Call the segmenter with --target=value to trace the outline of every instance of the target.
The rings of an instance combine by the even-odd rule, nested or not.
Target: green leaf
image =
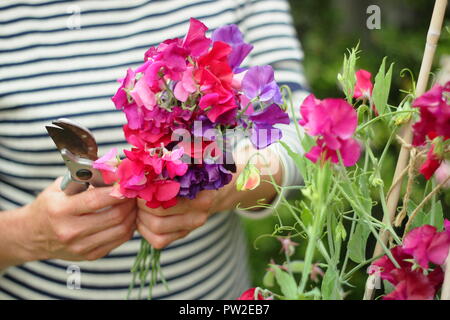
[[[316,287],[315,288],[308,292],[303,293],[305,294],[299,295],[299,300],[320,300],[321,294],[320,289]]]
[[[348,244],[348,248],[349,258],[353,261],[357,263],[363,263],[366,259],[366,251],[367,241],[370,234],[370,230],[367,224],[363,221],[359,220],[357,224],[354,232],[351,236]]]
[[[298,290],[296,280],[286,272],[282,271],[280,268],[276,267],[274,268],[275,272],[275,277],[277,282],[280,287],[282,293],[286,299],[290,300],[294,300],[298,298],[297,291]]]
[[[263,279],[263,283],[265,287],[273,287],[275,283],[274,281],[275,279],[275,275],[273,271],[267,271],[264,276]]]
[[[313,219],[313,215],[311,211],[307,208],[304,208],[301,213],[301,219],[305,226],[307,226],[312,225]]]
[[[340,293],[339,276],[337,271],[333,268],[329,267],[326,272],[323,278],[322,283],[321,290],[322,296],[324,300],[342,300]]]
[[[410,230],[425,225],[431,225],[435,227],[439,230],[442,230],[444,226],[444,216],[443,207],[441,201],[438,201],[430,210],[429,212],[424,211],[424,209],[420,210],[417,214],[411,225]],[[413,211],[417,208],[417,204],[411,199],[408,204],[408,215],[411,215]]]
[[[391,86],[393,69],[393,64],[391,64],[387,74],[385,70],[386,68],[386,58],[384,58],[378,73],[375,78],[375,82],[373,90],[372,98],[376,108],[380,116],[386,113],[390,112],[388,104],[388,100]],[[385,117],[381,118],[385,121],[390,121]]]
[[[438,201],[431,210],[429,216],[430,214],[430,219],[429,224],[436,227],[439,230],[443,230],[444,226],[444,216],[443,209],[441,201]]]
[[[353,100],[354,90],[356,83],[357,79],[356,78],[356,72],[355,68],[356,66],[356,62],[358,58],[359,50],[359,43],[356,47],[350,50],[348,56],[345,53],[344,57],[342,73],[338,74],[337,78],[342,88],[348,102],[348,103],[352,104]]]
[[[278,142],[286,149],[286,150],[288,154],[294,161],[297,167],[300,171],[302,174],[304,169],[305,170],[304,158],[299,154],[294,152],[285,142],[281,141]]]
[[[296,260],[291,262],[286,266],[294,273],[302,273],[304,268],[304,261]]]

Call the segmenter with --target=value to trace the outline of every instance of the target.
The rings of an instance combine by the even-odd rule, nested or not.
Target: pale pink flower
[[[94,162],[93,168],[99,170],[102,174],[103,179],[106,184],[110,184],[116,182],[118,178],[117,175],[117,167],[119,166],[120,162],[117,156],[118,152],[117,148],[113,148],[107,153],[103,156]]]
[[[444,188],[449,189],[450,187],[450,180],[447,179],[450,177],[450,161],[444,161],[440,166],[435,173],[435,177],[438,183],[440,184],[447,180],[448,181],[444,184]]]
[[[153,110],[154,105],[155,107],[156,101],[155,94],[151,91],[146,82],[144,78],[141,78],[135,85],[133,89],[130,93],[130,94],[133,98],[138,106],[140,107],[144,107],[149,110]]]
[[[174,94],[177,99],[183,102],[186,102],[190,94],[191,94],[197,91],[197,85],[194,79],[193,74],[193,67],[188,67],[184,73],[183,74],[182,78],[176,85],[174,89]]]

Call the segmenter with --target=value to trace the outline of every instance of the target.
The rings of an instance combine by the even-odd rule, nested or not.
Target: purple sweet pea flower
[[[232,51],[228,59],[229,64],[232,69],[234,73],[239,73],[243,71],[243,69],[238,68],[253,49],[253,46],[249,44],[244,42],[243,35],[239,29],[236,25],[232,24],[220,28],[214,31],[212,38],[213,42],[219,41],[224,42],[228,44],[232,47]]]
[[[191,199],[195,199],[199,192],[205,190],[217,190],[230,183],[232,179],[232,175],[222,164],[204,164],[206,165],[190,166],[187,172],[184,176],[178,178],[180,185],[180,189],[179,196]]]
[[[249,120],[253,123],[251,130],[251,137],[250,139],[255,148],[259,149],[263,149],[277,141],[281,139],[282,133],[280,129],[274,127],[274,125],[279,124],[290,124],[290,119],[287,113],[282,110],[277,104],[273,104],[268,107],[262,110],[254,112],[253,114],[249,116]]]
[[[267,103],[272,103],[281,104],[283,103],[281,94],[280,89],[274,78],[274,71],[271,66],[267,65],[268,66],[256,66],[249,69],[243,79],[242,83],[242,87],[243,91],[247,98],[252,99],[259,97],[260,100]]]
[[[215,134],[216,134],[215,128],[214,124],[210,121],[208,117],[204,115],[200,115],[194,122],[194,126],[192,132],[194,136],[198,138],[203,137],[209,140],[214,141],[216,138]]]

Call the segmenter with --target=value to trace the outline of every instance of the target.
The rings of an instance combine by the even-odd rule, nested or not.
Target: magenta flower
[[[414,124],[413,128],[414,130],[414,145],[419,146],[425,144],[427,138],[431,140],[435,139],[437,137],[443,137],[444,140],[450,139],[450,106],[447,100],[446,93],[450,93],[450,80],[444,87],[437,85],[420,97],[414,101],[413,107],[420,108],[420,121]]]
[[[356,73],[357,82],[356,83],[354,94],[354,98],[357,99],[370,99],[372,95],[373,87],[373,85],[371,79],[372,76],[371,73],[365,70],[358,70]]]
[[[427,159],[426,160],[422,165],[420,169],[420,173],[426,178],[424,179],[430,180],[437,170],[438,170],[442,163],[442,160],[438,158],[438,157],[434,152],[434,146],[431,146],[431,147],[427,155]]]
[[[257,297],[255,297],[256,289],[257,288],[252,288],[247,290],[236,300],[265,300],[261,293],[258,293]]]
[[[336,149],[328,147],[323,139],[318,139],[317,141],[318,145],[314,147],[304,156],[314,163],[316,163],[322,159],[325,160],[331,160],[331,162],[336,164],[340,162],[339,157],[337,150],[339,150],[340,155],[342,159],[344,166],[349,167],[354,166],[360,158],[361,148],[358,142],[354,139],[349,139],[345,140],[341,139],[337,139]]]
[[[407,234],[403,242],[403,249],[406,253],[411,254],[421,267],[427,269],[430,261],[431,262],[438,265],[443,265],[449,253],[450,243],[450,238],[448,232],[437,232],[435,227],[429,225],[425,225],[414,229]]]
[[[190,55],[193,57],[198,57],[206,53],[209,48],[212,41],[205,36],[205,34],[208,29],[203,23],[191,17],[190,22],[190,27],[188,32],[185,38],[184,38],[182,46],[190,51]]]
[[[228,58],[228,63],[235,73],[238,73],[243,70],[239,68],[242,63],[249,54],[253,49],[253,46],[244,42],[243,35],[239,29],[236,25],[228,25],[218,29],[213,32],[212,38],[213,42],[219,41],[224,42],[228,44],[232,47],[232,51]]]
[[[247,98],[252,99],[259,98],[259,100],[263,102],[270,103],[282,104],[282,99],[279,87],[275,80],[274,75],[274,71],[272,67],[267,65],[268,66],[258,66],[250,68],[245,75],[242,81],[242,89]]]
[[[308,134],[312,136],[318,136],[317,145],[310,150],[306,157],[315,163],[323,158],[323,160],[330,160],[334,163],[339,163],[338,150],[341,155],[343,162],[345,166],[351,166],[355,165],[360,156],[361,149],[359,143],[352,138],[357,126],[357,115],[352,106],[342,99],[326,99],[322,101],[317,98],[312,94],[305,99],[300,110],[302,118],[299,122],[305,129]]]
[[[396,272],[398,275],[398,283],[394,291],[383,297],[383,300],[433,300],[443,281],[444,277],[443,270],[439,267],[426,276],[421,272]]]
[[[443,281],[443,271],[438,265],[432,272],[426,273],[420,268],[413,270],[413,265],[414,257],[408,253],[401,246],[397,246],[390,250],[394,258],[401,268],[397,269],[391,261],[386,255],[376,261],[371,265],[369,274],[378,274],[382,279],[386,280],[395,286],[395,290],[382,298],[385,300],[432,300],[441,286]]]
[[[121,109],[126,105],[128,104],[127,90],[128,90],[132,89],[135,83],[135,74],[132,69],[128,69],[125,78],[117,80],[121,83],[121,84],[115,95],[112,98],[112,100],[115,105],[117,109]]]
[[[387,255],[385,255],[372,263],[370,270],[370,274],[377,273],[382,279],[390,282],[395,285],[399,282],[398,281],[395,276],[392,272],[397,269]],[[403,250],[401,246],[397,246],[390,250],[392,255],[401,268],[401,270],[407,271],[411,271],[413,264],[409,260],[413,260],[413,256],[407,253]]]

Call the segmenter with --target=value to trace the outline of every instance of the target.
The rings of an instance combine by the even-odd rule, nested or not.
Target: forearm
[[[20,209],[0,212],[0,270],[5,269],[12,266],[19,265],[31,260],[31,252],[27,245],[26,236],[27,233],[25,221],[26,217],[26,208],[18,208]]]

